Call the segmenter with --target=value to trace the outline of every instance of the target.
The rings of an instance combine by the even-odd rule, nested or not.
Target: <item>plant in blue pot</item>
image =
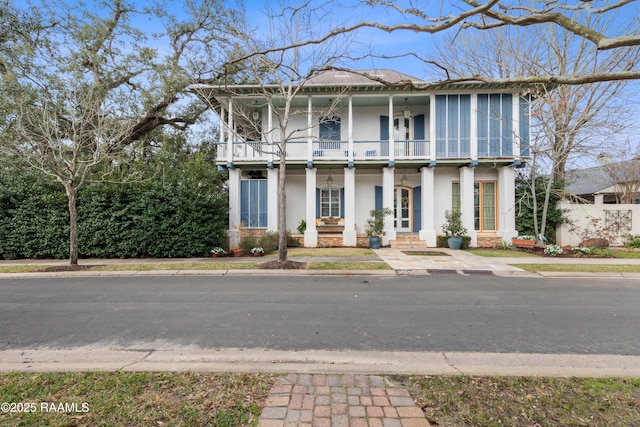
[[[467,229],[463,226],[461,216],[460,210],[447,210],[445,213],[445,222],[442,226],[442,230],[448,238],[447,242],[450,249],[460,250],[462,246],[462,237],[466,235]]]
[[[370,213],[370,217],[366,223],[366,232],[369,239],[369,245],[371,249],[379,249],[381,246],[381,237],[385,235],[386,233],[384,229],[384,220],[386,216],[394,214],[390,208],[383,208],[385,209],[371,210]]]

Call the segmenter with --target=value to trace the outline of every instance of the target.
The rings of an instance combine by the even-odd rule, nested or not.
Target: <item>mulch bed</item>
[[[79,271],[83,271],[90,270],[96,267],[100,267],[97,265],[60,265],[56,266],[46,267],[38,270],[38,272],[64,272]]]
[[[582,254],[576,253],[570,248],[563,248],[563,253],[553,257],[544,254],[544,248],[534,247],[536,248],[521,250],[524,251],[534,253],[545,257],[558,258],[611,258],[602,255]],[[611,257],[615,259],[615,254]]]
[[[257,269],[306,269],[308,264],[304,262],[290,261],[280,262],[276,260],[258,264],[256,266]]]

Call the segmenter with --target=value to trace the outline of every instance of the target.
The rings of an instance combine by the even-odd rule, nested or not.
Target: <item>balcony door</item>
[[[395,230],[398,232],[412,232],[412,214],[413,210],[412,203],[412,189],[408,187],[396,187],[394,194],[394,208]]]

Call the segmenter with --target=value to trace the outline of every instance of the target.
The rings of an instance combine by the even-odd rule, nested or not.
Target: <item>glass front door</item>
[[[394,206],[395,230],[398,232],[411,232],[411,214],[412,210],[411,189],[407,187],[396,187],[394,194]]]

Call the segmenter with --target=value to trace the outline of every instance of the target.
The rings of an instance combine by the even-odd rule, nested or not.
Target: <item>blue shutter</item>
[[[418,233],[421,229],[421,188],[422,187],[418,186],[413,188],[413,231]]]
[[[470,157],[470,142],[471,110],[470,95],[461,95],[460,98],[460,157]]]
[[[489,128],[490,142],[489,146],[490,152],[490,156],[494,157],[498,157],[500,154],[501,143],[500,139],[501,125],[501,112],[500,108],[501,100],[501,95],[497,94],[491,94],[489,99],[490,107],[489,115],[490,113]]]
[[[488,117],[489,113],[488,102],[488,95],[484,94],[479,94],[477,97],[477,122],[478,156],[481,157],[485,157],[489,155],[488,140]]]
[[[246,227],[249,223],[249,200],[250,194],[249,185],[249,181],[245,180],[240,180],[240,218],[241,224],[243,221]]]
[[[316,218],[320,218],[321,214],[321,193],[320,188],[316,188]]]
[[[448,124],[448,139],[447,156],[452,158],[459,157],[459,122],[458,95],[448,95],[448,115],[447,120]]]
[[[513,153],[513,121],[512,119],[513,115],[512,94],[502,94],[502,149],[501,156],[511,156]]]
[[[414,139],[417,140],[424,140],[425,138],[425,117],[424,113],[419,115],[414,116]]]
[[[375,186],[375,200],[374,209],[379,210],[381,210],[383,205],[383,190],[381,186]]]
[[[389,117],[387,116],[381,115],[380,118],[380,140],[382,141],[389,140]]]
[[[343,219],[345,215],[345,197],[344,199],[345,192],[344,188],[341,188],[340,191],[340,214]]]
[[[530,95],[526,95],[521,97],[520,96],[519,111],[519,123],[520,145],[520,155],[527,157],[530,155],[529,135],[529,111]]]
[[[258,204],[259,208],[258,227],[262,227],[266,228],[268,224],[268,181],[263,179],[264,180],[258,180],[257,183],[259,198]]]
[[[436,157],[446,157],[446,132],[447,128],[446,125],[447,115],[446,106],[447,104],[446,95],[436,95],[435,109],[436,121],[435,125],[436,133]]]

